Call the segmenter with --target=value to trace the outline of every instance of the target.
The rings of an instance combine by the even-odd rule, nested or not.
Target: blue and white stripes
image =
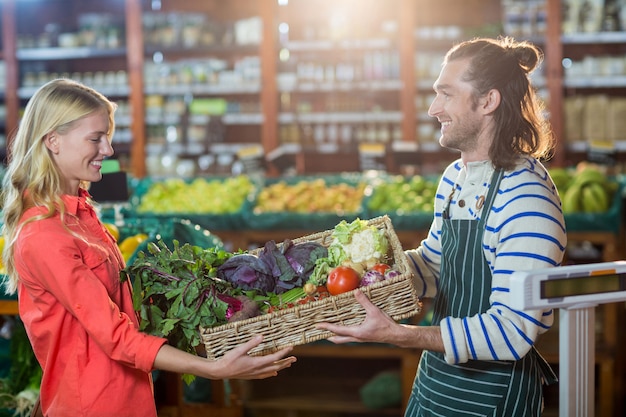
[[[490,360],[515,360],[525,355],[531,347],[538,335],[548,330],[554,321],[552,311],[515,311],[508,306],[510,278],[513,271],[558,266],[562,260],[566,244],[566,230],[559,197],[552,181],[543,165],[533,158],[521,158],[514,170],[505,172],[488,218],[482,244],[483,252],[493,274],[490,296],[490,308],[485,312],[472,317],[444,317],[440,324],[445,347],[445,360],[449,363],[462,363],[471,359]],[[448,199],[452,194],[449,217],[453,219],[479,219],[484,215],[478,202],[486,196],[494,169],[489,161],[469,163],[466,168],[459,159],[448,166],[444,172],[436,194],[434,220],[428,235],[419,248],[406,251],[411,266],[414,270],[416,287],[421,297],[432,297],[437,293],[441,258],[441,241],[442,212]],[[472,275],[463,278],[471,281]]]

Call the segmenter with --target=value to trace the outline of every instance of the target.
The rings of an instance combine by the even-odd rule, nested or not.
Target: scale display
[[[545,309],[559,309],[559,417],[594,417],[595,408],[595,308],[601,304],[626,301],[626,261],[610,262],[565,266],[529,271],[519,271],[512,274],[509,303],[512,308],[520,310]]]
[[[618,261],[583,265],[575,265],[527,271],[518,271],[513,273],[511,279],[511,295],[516,294],[510,298],[511,307],[518,309],[562,308],[580,304],[599,304],[623,300],[626,296],[626,261]]]

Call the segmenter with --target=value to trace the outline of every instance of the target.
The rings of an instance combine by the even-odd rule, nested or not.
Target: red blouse
[[[18,291],[19,311],[37,358],[42,367],[41,403],[45,415],[49,417],[72,417],[76,416],[103,417],[156,417],[156,410],[150,373],[157,353],[166,340],[145,334],[138,330],[138,320],[133,309],[130,283],[120,283],[119,272],[125,265],[114,239],[103,226],[93,209],[86,201],[87,192],[82,191],[80,197],[64,196],[67,211],[63,225],[58,214],[51,218],[26,223],[18,236],[14,254],[16,269],[19,276]],[[44,207],[34,207],[24,213],[22,221],[44,213]]]

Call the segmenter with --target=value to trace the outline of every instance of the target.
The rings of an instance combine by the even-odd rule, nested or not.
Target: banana
[[[565,214],[582,212],[587,213],[602,213],[608,211],[612,203],[612,199],[619,187],[619,183],[615,181],[611,181],[607,175],[599,167],[594,164],[588,163],[580,163],[574,172],[561,168],[555,168],[549,171],[554,182],[561,197],[562,203],[562,209]]]
[[[563,212],[567,214],[572,213],[580,212],[582,209],[582,188],[578,185],[574,184],[567,188],[567,189],[563,195],[562,202],[562,206]]]
[[[559,193],[564,193],[567,189],[572,180],[572,175],[567,169],[563,168],[552,168],[549,172],[552,179]]]
[[[604,186],[608,183],[608,179],[606,175],[597,169],[589,166],[582,170],[575,175],[573,182],[573,184],[578,184],[584,186],[590,183],[598,183]]]

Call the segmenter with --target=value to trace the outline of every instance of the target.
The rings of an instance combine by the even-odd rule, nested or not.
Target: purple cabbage
[[[313,271],[317,260],[319,259],[328,257],[328,251],[326,247],[314,242],[306,242],[295,244],[287,239],[282,246],[283,252],[289,263],[295,272],[297,274],[306,282]]]
[[[269,266],[258,257],[250,254],[238,254],[230,258],[219,267],[217,271],[217,277],[231,283],[236,287],[245,290],[258,290],[263,293],[272,292],[275,286],[273,278]]]
[[[272,293],[280,294],[290,289],[303,286],[313,270],[317,259],[327,257],[327,249],[320,244],[313,242],[307,242],[295,244],[287,238],[280,247],[273,241],[268,241],[258,256],[250,254],[241,254],[233,256],[218,268],[217,274],[218,278],[230,282],[236,287],[246,290],[257,290],[262,294]]]

